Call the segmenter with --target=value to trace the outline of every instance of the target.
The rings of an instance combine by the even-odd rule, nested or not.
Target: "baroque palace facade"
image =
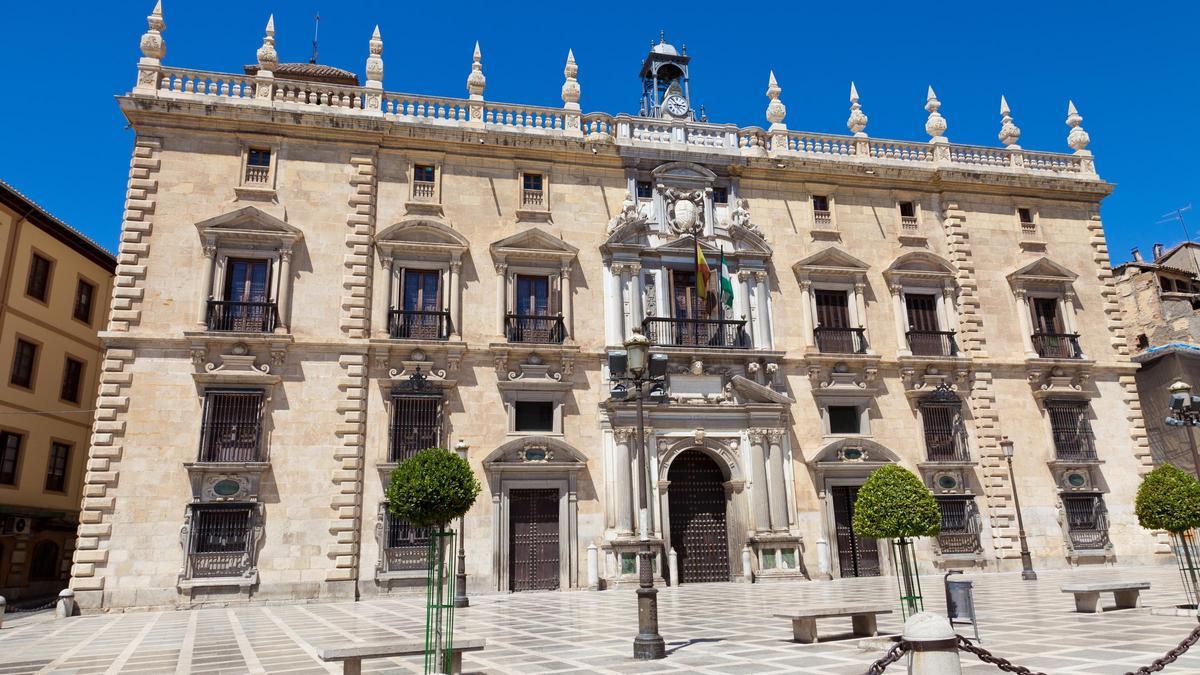
[[[1001,445],[1008,436],[1030,541],[1038,566],[1162,559],[1167,547],[1137,526],[1130,503],[1150,460],[1097,205],[1112,187],[1097,176],[1079,114],[1069,109],[1069,154],[1024,151],[1005,104],[999,149],[951,144],[933,90],[928,93],[927,143],[874,140],[853,87],[848,137],[790,131],[778,83],[770,76],[766,128],[707,123],[691,110],[688,56],[661,40],[644,59],[639,115],[582,113],[577,64],[568,54],[560,108],[491,103],[477,46],[462,100],[384,91],[379,30],[367,43],[366,80],[327,65],[279,63],[272,22],[254,64],[239,75],[165,66],[164,17],[156,7],[144,36],[136,86],[119,104],[136,132],[121,246],[72,584],[85,609],[188,604],[239,599],[348,598],[412,587],[423,579],[423,533],[389,517],[382,506],[384,484],[397,461],[427,445],[464,446],[485,490],[464,522],[470,592],[611,587],[635,581],[637,480],[648,481],[649,529],[662,582],[810,579],[889,573],[887,546],[849,531],[855,491],[875,467],[897,462],[919,473],[943,505],[943,535],[922,543],[931,565],[1011,569],[1018,564],[1013,491]],[[671,359],[665,396],[647,407],[648,476],[638,474],[633,404],[611,397],[605,356],[638,329]],[[732,281],[732,307],[711,312],[697,296],[696,244]]]

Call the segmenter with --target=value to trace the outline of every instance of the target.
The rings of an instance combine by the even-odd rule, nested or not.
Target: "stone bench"
[[[317,651],[318,658],[326,662],[342,661],[344,675],[360,675],[363,659],[423,655],[425,651],[424,641],[402,640],[392,640],[366,643],[355,643],[343,645],[319,647]],[[462,672],[462,656],[464,652],[482,651],[485,646],[485,639],[455,639],[450,650],[451,656],[448,672],[451,675],[456,675]]]
[[[1151,584],[1147,582],[1100,582],[1094,583],[1069,584],[1061,587],[1061,592],[1074,594],[1074,598],[1077,612],[1088,613],[1100,613],[1104,611],[1099,602],[1100,593],[1113,592],[1117,609],[1135,608],[1140,606],[1139,592],[1150,588]]]
[[[785,614],[773,614],[777,618],[784,618],[792,621],[795,641],[809,644],[818,642],[816,624],[817,619],[851,616],[852,629],[854,636],[869,637],[877,636],[877,615],[891,613],[891,609],[881,605],[845,605],[838,606],[811,608],[805,611]]]

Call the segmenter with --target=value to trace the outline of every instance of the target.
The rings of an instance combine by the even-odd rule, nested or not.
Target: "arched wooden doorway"
[[[703,452],[696,450],[688,450],[679,455],[671,464],[668,474],[669,485],[668,490],[670,533],[671,545],[677,555],[679,583],[730,581],[728,541],[726,523],[726,501],[723,472],[716,462]]]

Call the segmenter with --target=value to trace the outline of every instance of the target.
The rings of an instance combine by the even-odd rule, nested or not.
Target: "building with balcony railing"
[[[874,138],[855,88],[845,135],[788,128],[783,79],[767,76],[766,123],[728,124],[699,120],[689,94],[707,85],[688,73],[690,57],[662,39],[646,54],[626,113],[587,111],[580,106],[588,70],[567,54],[559,107],[492,102],[483,48],[461,56],[468,89],[460,99],[401,92],[409,73],[384,74],[382,32],[365,39],[362,74],[320,64],[280,64],[272,24],[245,73],[220,73],[163,63],[164,18],[152,13],[132,89],[117,100],[136,134],[117,282],[91,451],[84,521],[112,525],[83,539],[72,582],[86,611],[148,602],[185,605],[241,598],[347,599],[410,590],[421,583],[423,533],[391,518],[382,504],[391,469],[426,446],[464,444],[485,492],[464,519],[469,593],[583,588],[592,556],[604,589],[635,583],[635,555],[644,534],[652,543],[659,583],[840,577],[890,573],[885,546],[852,535],[854,494],[874,469],[892,462],[916,471],[941,502],[945,536],[921,543],[923,566],[1015,569],[1013,485],[995,470],[1006,434],[1018,450],[1015,468],[1039,569],[1106,560],[1153,562],[1157,549],[1124,508],[1086,522],[1069,499],[1127,503],[1149,462],[1116,311],[1098,205],[1113,187],[1097,174],[1080,114],[1068,106],[1066,153],[1022,149],[1011,114],[998,117],[1001,145],[951,143],[937,94],[924,91],[926,125],[917,141]],[[608,355],[640,332],[667,361],[666,379],[645,411],[647,477],[637,475],[636,407],[609,386]],[[1088,428],[1059,424],[1057,402],[1085,403]],[[1100,556],[1072,534],[1113,525]],[[758,80],[722,84],[728,96],[760,96]],[[137,573],[108,552],[140,547]],[[173,25],[179,39],[202,41],[202,27]],[[646,520],[639,518],[634,495],[646,482]],[[1043,334],[1069,346],[1047,352]]]

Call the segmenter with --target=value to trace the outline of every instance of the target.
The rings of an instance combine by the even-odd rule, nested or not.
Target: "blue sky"
[[[694,104],[704,104],[711,121],[763,126],[768,70],[776,71],[792,129],[846,134],[848,82],[856,81],[872,137],[923,140],[925,85],[936,87],[951,141],[998,146],[998,98],[1005,93],[1027,149],[1067,151],[1064,118],[1069,97],[1082,113],[1101,176],[1118,185],[1102,210],[1114,262],[1127,259],[1130,247],[1182,239],[1179,224],[1155,224],[1167,211],[1191,203],[1198,209],[1187,215],[1193,233],[1200,233],[1200,136],[1194,112],[1200,108],[1197,38],[1200,10],[1196,3],[1035,2],[683,3],[497,2],[387,2],[299,0],[165,0],[167,64],[233,73],[254,60],[268,14],[275,13],[279,56],[286,62],[310,58],[314,13],[321,11],[320,62],[362,72],[371,29],[379,23],[385,44],[385,89],[463,97],[473,42],[481,41],[489,100],[560,106],[563,60],[571,47],[579,64],[584,111],[637,112],[639,62],[660,30],[692,56],[691,88]],[[0,176],[111,250],[117,243],[132,136],[112,96],[130,90],[151,0],[80,1],[8,3],[0,36],[5,102],[0,108]]]

